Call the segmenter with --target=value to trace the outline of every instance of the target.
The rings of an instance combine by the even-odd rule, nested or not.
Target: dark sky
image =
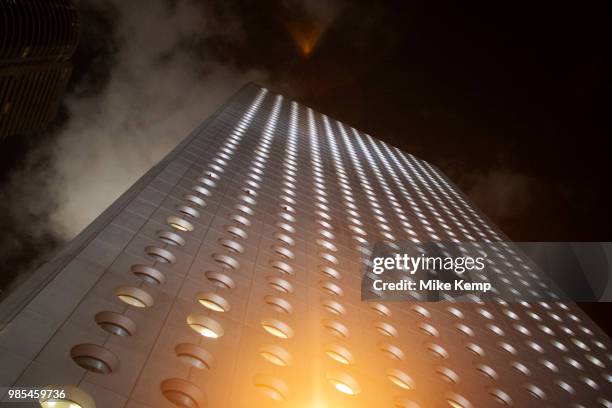
[[[609,2],[416,2],[262,1],[200,1],[220,27],[229,21],[240,26],[240,40],[208,31],[206,36],[189,35],[178,45],[197,57],[239,71],[257,70],[264,73],[269,87],[429,161],[443,169],[510,238],[517,241],[610,241],[609,178],[610,93],[611,7]],[[116,36],[118,11],[111,6],[81,1],[82,39],[74,59],[75,67],[69,92],[82,96],[101,94],[107,85],[122,45]],[[16,271],[61,241],[49,228],[32,233],[20,218],[4,217],[0,225],[6,233],[1,242],[6,261],[4,268]],[[52,144],[70,117],[65,109],[50,132],[3,141],[0,181],[5,190],[10,175],[22,165],[29,152],[44,144]],[[313,38],[320,34],[311,53],[306,57],[295,43]],[[47,212],[31,213],[31,223],[45,224]],[[44,166],[47,159],[43,153],[32,166]],[[7,194],[1,208],[10,207],[11,194]],[[175,48],[159,58],[172,58]]]

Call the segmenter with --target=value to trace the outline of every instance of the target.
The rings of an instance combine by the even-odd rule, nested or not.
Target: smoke
[[[220,64],[200,44],[213,35],[240,42],[243,34],[236,21],[228,21],[226,16],[215,15],[215,10],[193,1],[183,0],[172,3],[160,0],[134,1],[113,0],[97,3],[101,6],[114,8],[117,18],[115,32],[118,47],[107,85],[101,92],[92,97],[70,94],[65,99],[70,119],[50,149],[50,178],[45,182],[39,198],[49,198],[58,204],[49,213],[49,220],[61,237],[67,239],[77,234],[147,170],[158,161],[217,107],[248,80],[263,81],[263,75],[256,72],[240,72],[231,66]]]
[[[238,20],[225,5],[183,0],[94,0],[81,3],[82,44],[99,54],[93,57],[87,73],[80,75],[77,67],[71,88],[64,100],[68,118],[47,142],[38,144],[27,156],[18,170],[11,174],[4,187],[2,208],[12,224],[13,235],[9,232],[1,241],[0,248],[16,266],[24,267],[24,256],[47,255],[51,247],[76,235],[154,164],[159,160],[224,101],[248,81],[267,82],[263,72],[243,71],[218,59],[209,50],[208,43],[218,40],[226,44],[241,43],[245,37]],[[95,19],[101,16],[111,17],[109,27],[97,26]],[[110,44],[108,53],[98,53],[101,43]],[[1,274],[2,281],[19,270],[10,270]],[[78,49],[74,59],[81,58]],[[113,32],[102,32],[110,27]]]

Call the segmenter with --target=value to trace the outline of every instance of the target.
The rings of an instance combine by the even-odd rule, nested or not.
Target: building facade
[[[72,70],[72,66],[69,60],[77,45],[79,28],[76,6],[69,0],[24,0],[20,1],[0,0],[0,19],[2,23],[2,34],[0,38],[0,138],[37,131],[43,128],[56,116],[64,91]]]
[[[47,387],[68,392],[63,401],[46,401],[41,406],[155,408],[186,407],[288,407],[302,408],[357,407],[609,407],[611,403],[610,339],[573,303],[383,302],[361,301],[362,257],[370,242],[506,241],[505,237],[471,205],[463,194],[435,167],[344,124],[250,83],[155,166],[75,239],[0,305],[0,385],[16,387]],[[507,278],[525,286],[539,283],[519,271]],[[511,247],[499,259],[512,259]]]

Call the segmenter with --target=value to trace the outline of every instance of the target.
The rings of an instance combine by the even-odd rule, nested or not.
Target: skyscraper
[[[0,332],[0,384],[16,387],[44,387],[67,392],[63,399],[81,407],[292,407],[307,408],[342,407],[590,407],[611,405],[610,339],[571,302],[496,303],[468,302],[367,302],[361,301],[362,249],[375,242],[506,241],[436,167],[302,105],[250,83],[239,92],[136,183],[86,229],[0,305],[0,317],[5,326]],[[506,278],[524,285],[538,284],[518,272]]]
[[[2,23],[2,34],[0,38],[0,138],[41,130],[45,126],[55,117],[73,67],[69,60],[78,43],[78,16],[76,8],[70,0],[26,0],[20,1],[0,0],[0,19]]]

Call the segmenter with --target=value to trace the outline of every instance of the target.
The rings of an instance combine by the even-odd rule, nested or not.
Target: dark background
[[[182,45],[233,69],[265,72],[271,88],[429,161],[444,170],[513,241],[610,241],[609,178],[610,136],[610,2],[475,2],[329,2],[330,6],[311,6],[311,2],[279,1],[202,2],[222,20],[230,15],[239,21],[244,37],[240,42],[209,34],[203,39],[191,38]],[[93,5],[81,1],[82,39],[73,59],[75,67],[68,92],[94,96],[105,88],[121,45],[115,36],[117,8],[101,1]],[[62,240],[51,231],[32,233],[25,224],[8,215],[0,220],[4,235],[1,244],[3,258],[0,280],[5,280],[60,244]],[[1,147],[0,192],[31,150],[58,137],[70,116],[63,110],[50,131],[3,140]],[[582,304],[583,308],[610,333],[610,323],[605,322],[606,304]],[[31,214],[31,224],[46,223],[46,213]],[[312,51],[306,54],[300,46],[316,37]],[[4,193],[0,211],[11,206],[11,196]],[[45,166],[44,154],[35,165]]]

